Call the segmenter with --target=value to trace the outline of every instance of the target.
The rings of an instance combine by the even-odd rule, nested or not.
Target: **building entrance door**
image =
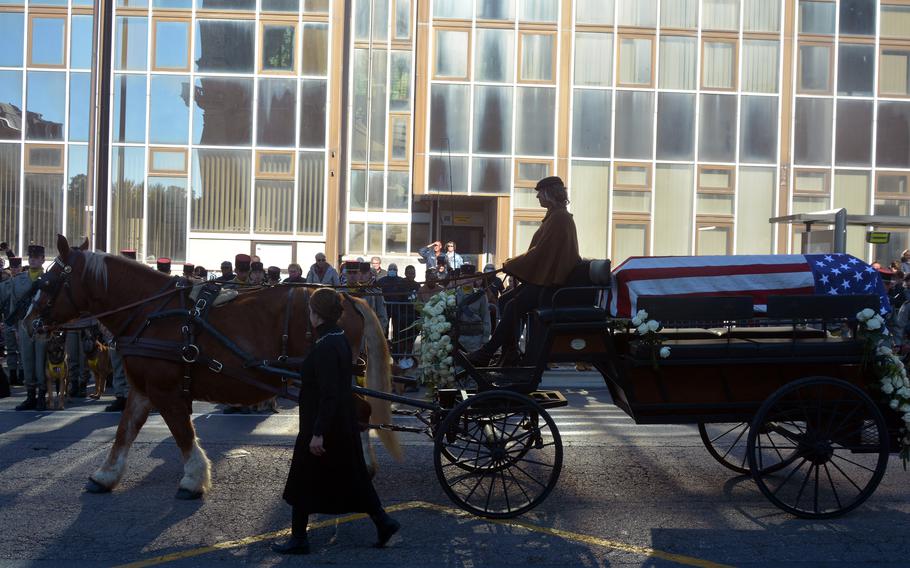
[[[484,227],[480,226],[442,226],[442,243],[452,241],[456,243],[456,250],[463,258],[465,262],[473,264],[481,271],[483,264],[478,264],[485,259],[485,236]]]

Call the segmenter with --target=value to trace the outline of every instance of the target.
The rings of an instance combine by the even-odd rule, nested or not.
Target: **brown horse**
[[[175,439],[184,460],[184,472],[176,497],[187,499],[199,498],[211,485],[210,461],[198,441],[191,418],[192,399],[229,404],[251,405],[270,398],[273,394],[237,379],[238,372],[270,388],[282,389],[282,377],[253,368],[243,369],[244,361],[210,334],[202,331],[194,340],[199,352],[223,365],[223,373],[212,369],[218,366],[199,362],[191,364],[159,357],[130,354],[125,344],[143,328],[142,340],[182,343],[185,318],[161,318],[147,324],[148,316],[157,311],[183,309],[185,314],[194,304],[186,298],[190,289],[175,289],[176,282],[171,277],[126,258],[88,251],[88,241],[77,249],[71,249],[65,237],[58,235],[58,256],[43,279],[25,321],[26,329],[61,324],[82,317],[94,316],[123,343],[124,364],[131,388],[109,456],[99,469],[90,476],[86,491],[103,493],[114,489],[124,474],[128,452],[151,409],[158,409]],[[293,314],[287,331],[286,352],[292,357],[305,356],[315,339],[309,323],[307,304],[309,296],[307,289],[280,286],[245,292],[229,303],[209,310],[208,323],[245,352],[258,360],[275,359],[281,354],[286,312]],[[364,345],[367,358],[367,387],[388,393],[391,388],[390,355],[378,319],[365,302],[356,298],[346,298],[344,314],[339,322],[356,355]],[[391,423],[390,403],[371,398],[372,416],[378,423]],[[397,459],[401,451],[393,432],[378,432],[387,450]]]

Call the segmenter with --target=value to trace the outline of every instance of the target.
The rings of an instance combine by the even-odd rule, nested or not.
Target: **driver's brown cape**
[[[532,237],[528,251],[506,262],[503,267],[506,272],[515,276],[521,281],[541,286],[556,286],[564,284],[568,279],[571,272],[580,261],[576,228],[571,214],[564,208],[555,208],[548,211],[541,224]]]

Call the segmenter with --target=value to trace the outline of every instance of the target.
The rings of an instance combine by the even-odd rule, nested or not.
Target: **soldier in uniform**
[[[156,265],[156,269],[160,272],[170,275],[171,273],[171,259],[164,257],[157,259]]]
[[[281,281],[280,276],[280,268],[276,266],[269,266],[267,270],[267,274],[266,283],[270,286],[278,285]]]
[[[229,261],[223,261],[220,266],[221,275],[214,280],[225,283],[230,282],[235,278],[235,274],[233,272],[233,264]]]
[[[198,283],[199,281],[195,275],[195,265],[191,263],[184,263],[183,268],[183,277],[192,283]]]
[[[249,280],[251,265],[251,259],[249,255],[245,254],[236,254],[234,264],[235,274],[233,279],[228,282],[228,285],[234,284],[234,287],[241,287],[249,284]]]
[[[24,380],[27,391],[27,398],[15,408],[17,410],[46,410],[46,386],[44,369],[45,365],[46,335],[37,333],[30,337],[22,324],[23,319],[36,288],[36,281],[44,272],[45,251],[43,246],[31,244],[28,248],[28,271],[19,274],[10,280],[9,308],[10,312],[7,322],[18,326],[20,360],[24,371]]]
[[[249,284],[256,286],[261,286],[265,284],[265,274],[262,262],[258,261],[254,261],[250,263]]]
[[[464,348],[470,351],[479,349],[490,335],[490,323],[488,302],[485,289],[475,281],[463,281],[456,289],[457,321],[459,341]],[[475,266],[466,263],[461,266],[461,276],[475,274]]]
[[[5,323],[3,333],[6,352],[7,371],[12,385],[24,385],[24,373],[20,363],[17,326],[10,323]],[[22,261],[21,257],[10,257],[10,278],[0,284],[0,312],[4,321],[11,316],[10,293],[13,279],[21,273]]]

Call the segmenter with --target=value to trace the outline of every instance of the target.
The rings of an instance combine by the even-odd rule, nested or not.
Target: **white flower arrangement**
[[[634,317],[630,320],[629,325],[631,328],[635,328],[635,333],[642,337],[641,341],[646,344],[651,346],[652,350],[652,357],[655,369],[657,368],[657,357],[664,359],[670,358],[671,350],[669,346],[663,346],[662,341],[658,335],[661,325],[658,320],[650,319],[647,311],[642,309],[638,311]]]
[[[454,348],[450,334],[455,316],[456,302],[454,292],[446,290],[438,293],[430,298],[421,308],[420,333],[421,338],[419,370],[424,383],[434,388],[445,387],[452,383],[455,373],[453,360],[451,353]]]
[[[910,380],[901,358],[892,351],[892,339],[883,318],[873,310],[867,308],[858,313],[856,317],[861,326],[861,334],[866,337],[867,352],[872,354],[872,364],[878,381],[876,385],[885,396],[889,407],[900,414],[903,424],[900,433],[900,456],[906,470],[910,455]]]

